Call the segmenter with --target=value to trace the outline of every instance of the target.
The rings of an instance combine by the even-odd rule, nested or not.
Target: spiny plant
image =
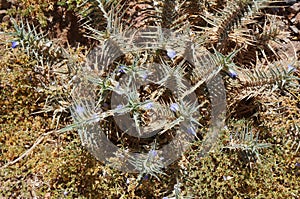
[[[252,162],[252,161],[261,163],[260,154],[259,150],[267,148],[271,146],[271,144],[267,143],[259,143],[258,137],[260,133],[254,133],[250,124],[244,121],[241,121],[242,126],[238,127],[239,128],[234,129],[232,133],[230,133],[230,138],[228,143],[222,148],[237,151],[242,154],[242,158],[248,162]]]
[[[232,82],[235,84],[235,88],[240,88],[243,92],[244,96],[241,96],[240,100],[245,99],[249,99],[256,96],[270,94],[270,92],[274,92],[279,90],[281,92],[286,91],[291,92],[295,91],[299,89],[299,77],[297,77],[295,73],[296,69],[296,66],[291,64],[287,61],[282,61],[276,62],[270,64],[266,66],[258,66],[254,69],[243,69],[235,67],[235,71],[238,77],[239,82]]]
[[[157,152],[153,149],[149,151],[148,156],[146,156],[142,158],[137,158],[132,157],[131,161],[130,159],[132,165],[139,171],[139,175],[137,179],[138,182],[142,180],[143,177],[148,176],[153,176],[157,178],[159,181],[159,176],[158,178],[157,174],[161,174],[166,175],[162,170],[164,167],[162,160],[159,160],[159,156]]]
[[[9,36],[11,43],[11,47],[17,50],[22,50],[29,58],[34,63],[33,69],[35,72],[35,78],[39,79],[40,82],[33,87],[33,88],[42,93],[46,93],[47,97],[43,110],[35,112],[35,114],[46,112],[53,112],[53,117],[52,126],[55,122],[58,127],[59,120],[63,114],[68,112],[69,104],[66,102],[67,94],[70,90],[71,84],[70,80],[76,72],[80,57],[80,55],[78,55],[70,49],[66,50],[66,49],[47,38],[47,34],[42,32],[40,29],[33,25],[27,20],[22,20],[18,23],[15,19],[11,19],[13,26],[13,31],[4,34]]]
[[[233,28],[238,26],[243,16],[248,13],[251,15],[254,15],[254,13],[263,8],[263,4],[261,4],[268,1],[239,0],[233,0],[231,1],[227,1],[227,3],[223,10],[218,11],[211,16],[203,16],[203,19],[213,26],[212,28],[204,28],[208,30],[208,32],[204,33],[207,37],[208,39],[207,44],[211,45],[212,44],[222,45],[222,40],[225,40],[225,37],[228,37],[229,32],[232,31]]]
[[[154,111],[164,115],[169,124],[160,126],[162,129],[160,135],[170,131],[174,131],[176,126],[188,122],[190,131],[196,136],[195,129],[200,126],[199,119],[191,117],[187,120],[179,115],[174,118],[172,111],[167,111],[169,106],[174,109],[177,100],[182,100],[197,90],[203,83],[212,79],[222,70],[226,71],[233,79],[239,75],[231,68],[236,67],[233,58],[240,50],[234,50],[227,56],[221,55],[214,47],[223,51],[228,50],[228,47],[220,47],[234,28],[239,26],[243,16],[253,17],[258,10],[265,8],[267,1],[235,1],[227,2],[222,11],[217,12],[209,17],[203,17],[202,23],[196,23],[194,18],[183,18],[187,25],[184,30],[178,28],[177,13],[184,10],[184,6],[191,2],[187,1],[183,2],[175,1],[172,5],[176,12],[169,19],[165,14],[169,1],[160,1],[156,3],[143,1],[132,7],[125,8],[127,2],[101,1],[95,1],[90,8],[95,13],[101,12],[101,24],[107,25],[105,30],[94,27],[92,22],[88,22],[85,27],[91,31],[91,37],[100,43],[100,47],[92,59],[94,63],[89,63],[84,66],[80,77],[80,82],[86,82],[85,86],[101,92],[95,93],[88,91],[81,85],[74,90],[75,95],[82,97],[90,94],[91,105],[83,110],[90,110],[91,113],[79,114],[77,108],[73,109],[73,115],[80,116],[75,120],[80,120],[71,127],[81,126],[81,124],[102,123],[102,128],[106,129],[111,127],[112,117],[129,114],[139,135],[141,135],[142,118],[145,110],[141,108],[150,102],[155,104],[153,93],[159,93],[154,98],[164,105],[159,108],[155,107]],[[265,79],[256,81],[264,85],[275,82],[282,89],[290,79],[291,71],[274,69],[272,67],[270,74],[271,80],[267,79],[266,73],[256,72],[248,74],[252,77],[247,84],[252,86],[257,79]],[[117,93],[122,102],[118,107],[109,106],[113,93]],[[108,137],[120,137],[120,129],[106,130]],[[167,92],[159,87],[168,87],[171,78],[171,86],[177,87],[175,95]],[[149,66],[143,68],[143,64],[151,62],[160,65],[159,71]],[[210,31],[215,34],[216,42],[207,42],[204,38],[211,37]],[[149,89],[150,96],[144,91],[138,88],[145,83]],[[81,133],[88,140],[89,134],[88,129],[84,127]],[[186,77],[192,84],[190,88],[181,81]],[[175,30],[175,34],[163,31],[164,27]],[[151,74],[163,74],[157,79],[151,79]],[[164,49],[162,51],[150,52],[154,48]],[[184,103],[182,110],[188,110],[188,105]],[[109,82],[109,86],[105,91],[103,85]],[[184,36],[178,41],[179,31]],[[143,54],[135,55],[130,52],[140,52]],[[203,5],[197,5],[199,13]],[[116,67],[115,61],[124,68]],[[119,84],[122,79],[127,83]],[[206,22],[210,23],[211,27],[207,26]],[[90,69],[95,74],[89,74]],[[92,141],[85,140],[90,145]],[[254,92],[263,92],[262,89]],[[194,109],[200,108],[194,105]],[[245,84],[240,85],[245,88]],[[135,84],[136,80],[140,83]],[[193,123],[198,126],[191,125]]]
[[[99,159],[101,159],[98,149],[102,149],[96,143],[92,142],[92,138],[91,125],[99,123],[104,133],[111,138],[117,140],[124,136],[124,133],[131,134],[137,132],[139,136],[145,137],[145,133],[153,131],[158,132],[157,136],[147,141],[150,143],[154,140],[158,141],[162,139],[158,137],[171,136],[176,132],[183,131],[197,137],[196,130],[200,125],[196,116],[199,108],[196,98],[190,98],[191,92],[187,88],[187,83],[182,80],[184,70],[179,67],[171,68],[166,62],[162,62],[159,68],[153,68],[149,67],[145,68],[141,67],[141,56],[135,57],[131,65],[123,63],[119,63],[112,72],[106,71],[112,68],[105,68],[100,71],[97,64],[105,62],[107,58],[99,51],[104,60],[91,61],[95,66],[86,65],[99,71],[98,77],[83,70],[81,84],[74,90],[75,102],[72,111],[75,121],[75,123],[62,131],[72,128],[80,129],[80,133],[82,140]],[[159,116],[161,119],[157,125],[152,114]],[[155,59],[155,56],[145,53],[146,59]],[[86,101],[76,100],[81,98],[87,99]],[[131,122],[136,125],[132,127]],[[106,77],[99,75],[106,74]],[[84,80],[87,84],[82,84]],[[161,56],[159,60],[163,61]],[[107,47],[104,46],[105,52]],[[147,90],[143,89],[148,86]],[[130,139],[134,140],[132,136]]]
[[[158,151],[165,144],[179,134],[193,138],[199,138],[201,143],[206,132],[200,132],[202,125],[197,109],[205,109],[201,100],[206,99],[212,104],[218,104],[215,99],[206,96],[208,92],[217,97],[224,96],[217,83],[222,80],[218,73],[224,70],[232,79],[224,78],[229,88],[236,91],[229,94],[233,104],[244,98],[258,100],[261,96],[266,97],[265,92],[270,89],[275,96],[279,96],[281,91],[288,91],[292,95],[299,87],[298,62],[288,67],[293,62],[273,62],[282,58],[277,56],[279,50],[269,42],[275,40],[280,41],[283,33],[277,29],[265,18],[257,26],[255,17],[264,15],[268,8],[267,4],[275,1],[258,1],[240,0],[224,1],[220,0],[210,1],[177,0],[143,1],[132,2],[126,1],[97,0],[84,2],[77,13],[82,17],[83,28],[89,31],[86,35],[95,40],[98,45],[89,55],[86,61],[75,76],[70,74],[72,90],[71,95],[72,105],[70,109],[75,123],[59,131],[77,129],[83,144],[100,160],[99,154],[110,151],[103,139],[109,139],[116,145],[122,149],[116,163],[124,167],[124,151],[143,152],[147,155],[143,158],[129,159],[130,166],[139,172],[139,179],[146,174],[159,177],[164,166],[159,159],[151,159],[149,155],[154,151],[146,147],[156,141]],[[16,26],[16,37],[28,54],[38,60],[38,65],[52,65],[63,63],[64,67],[73,65],[68,53],[56,49],[44,34],[40,34],[31,24],[22,22],[20,27]],[[268,146],[258,142],[249,126],[240,129],[232,138],[230,146],[242,152],[247,157],[259,158],[259,149]],[[204,176],[189,172],[184,175],[200,178],[204,181],[215,182],[214,177],[219,180],[217,176],[205,174],[208,171],[212,171],[217,167],[212,166],[204,168]],[[157,130],[157,136],[151,136],[144,139],[137,139],[129,134],[137,132],[140,136],[148,130]],[[211,163],[220,162],[228,168],[233,167],[230,162],[223,162],[219,159],[223,154],[212,154]],[[210,193],[208,188],[219,187],[212,183],[198,194],[203,196],[207,188],[206,197],[217,197],[217,193]],[[211,136],[215,139],[220,133],[217,129]],[[210,89],[202,89],[202,85],[213,85]],[[199,162],[198,156],[193,164],[189,164],[191,168]],[[156,115],[163,116],[158,123],[155,119]],[[242,191],[234,189],[231,193],[221,190],[229,194]],[[262,189],[253,185],[250,190]],[[193,92],[197,94],[195,101],[192,96]],[[205,112],[210,112],[213,107],[209,107]],[[217,111],[213,114],[217,115],[222,111]],[[235,180],[235,185],[242,184]],[[202,170],[198,166],[195,171]],[[133,124],[131,128],[127,123]],[[199,147],[201,152],[203,146]]]
[[[13,18],[12,20],[14,31],[10,34],[13,38],[13,42],[14,42],[12,47],[15,48],[19,45],[23,48],[26,53],[38,62],[37,65],[37,71],[40,67],[42,70],[48,66],[52,66],[55,64],[59,64],[68,57],[66,50],[56,45],[50,40],[41,32],[37,30],[37,28],[32,25],[27,21],[25,22],[21,21],[19,25]]]

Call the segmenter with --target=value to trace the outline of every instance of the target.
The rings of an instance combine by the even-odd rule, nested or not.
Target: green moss
[[[185,168],[182,178],[184,183],[183,187],[187,187],[186,192],[196,197],[205,198],[232,198],[236,197],[241,198],[264,198],[267,196],[272,196],[272,198],[293,198],[299,194],[300,181],[299,182],[295,166],[295,161],[291,161],[296,158],[283,152],[279,154],[272,151],[272,149],[269,149],[264,156],[265,158],[262,163],[255,163],[245,164],[239,157],[237,153],[220,151],[212,154],[199,160],[193,158],[188,161],[191,163],[183,162],[182,163]],[[196,164],[192,163],[199,162]]]

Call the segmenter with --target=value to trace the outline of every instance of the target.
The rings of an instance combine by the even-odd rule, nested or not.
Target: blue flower
[[[121,105],[120,103],[118,106],[117,104],[117,109],[122,109],[123,107],[122,103]]]
[[[170,59],[172,59],[176,56],[176,52],[175,51],[171,49],[167,49],[167,54]]]
[[[146,74],[144,74],[141,76],[144,82],[148,77],[148,74],[144,73]]]
[[[127,72],[125,71],[126,67],[127,66],[121,65],[117,68],[119,69],[118,72],[123,73]]]
[[[12,44],[11,48],[12,47],[13,48],[17,48],[19,46],[19,42],[17,41],[13,41]]]
[[[176,112],[179,110],[179,107],[177,103],[172,103],[170,106],[171,111]]]
[[[149,178],[149,174],[146,174],[143,178],[143,180],[148,180]]]
[[[297,71],[296,70],[296,68],[291,65],[288,65],[287,73],[288,71],[288,73],[293,72]]]
[[[238,75],[237,74],[233,69],[229,68],[228,73],[228,74],[231,78],[236,79]]]
[[[81,106],[78,105],[78,107],[77,105],[75,110],[77,112],[75,113],[82,114],[85,112],[85,108]]]
[[[109,104],[108,103],[104,103],[102,106],[102,109],[107,110],[109,109]]]
[[[150,157],[155,158],[153,157],[157,156],[158,152],[157,154],[157,151],[152,149],[152,150],[149,151],[149,153]]]
[[[144,108],[148,110],[153,108],[153,104],[154,103],[150,102],[146,104],[145,103]]]
[[[300,163],[297,162],[295,165],[296,167],[300,167]]]

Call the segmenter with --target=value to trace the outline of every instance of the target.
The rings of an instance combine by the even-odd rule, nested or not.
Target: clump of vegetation
[[[252,198],[256,197],[273,198],[297,198],[300,194],[300,151],[299,126],[300,122],[299,103],[299,51],[293,44],[294,35],[289,31],[284,14],[288,5],[282,2],[253,0],[203,1],[182,0],[136,1],[119,1],[107,0],[73,1],[23,1],[11,3],[9,13],[11,20],[2,23],[0,60],[0,196],[4,198],[18,197],[25,198],[172,198]],[[118,148],[113,150],[102,139],[101,134]],[[173,149],[164,153],[163,148],[171,142]],[[194,140],[186,145],[180,145],[176,142]],[[111,158],[103,157],[103,151]],[[152,130],[156,135],[147,135]]]

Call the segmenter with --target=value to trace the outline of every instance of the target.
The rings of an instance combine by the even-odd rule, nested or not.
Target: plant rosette
[[[178,159],[197,138],[197,134],[201,130],[199,122],[201,105],[195,91],[199,87],[205,83],[209,94],[211,120],[209,130],[205,135],[202,142],[203,148],[200,155],[204,156],[218,140],[219,131],[223,128],[226,108],[225,88],[219,72],[221,68],[214,62],[212,54],[199,44],[193,42],[188,35],[181,34],[159,27],[149,27],[138,30],[128,30],[120,34],[112,35],[89,53],[80,73],[76,77],[76,85],[72,94],[74,102],[71,111],[74,122],[73,127],[77,129],[83,145],[99,160],[107,163],[120,170],[127,172],[142,172],[133,162],[133,160],[145,160],[143,166],[154,161],[162,167],[166,167]],[[185,75],[188,68],[192,75]],[[121,143],[131,143],[121,147]],[[123,60],[131,59],[130,63]],[[186,62],[190,66],[186,68]]]

